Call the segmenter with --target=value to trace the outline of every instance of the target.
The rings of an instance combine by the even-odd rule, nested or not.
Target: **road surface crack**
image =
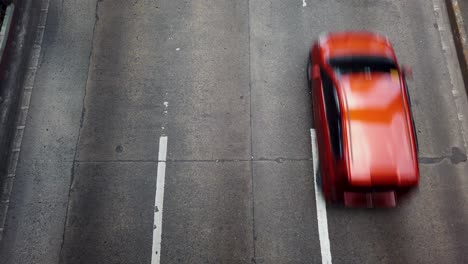
[[[85,103],[87,92],[89,80],[89,74],[91,65],[92,55],[94,51],[94,42],[96,27],[98,20],[98,12],[100,0],[97,0],[95,10],[95,19],[92,31],[91,46],[89,55],[88,60],[88,69],[84,91],[82,103],[82,110],[80,118],[78,133],[77,139],[75,145],[73,162],[72,163],[71,170],[70,183],[68,193],[67,206],[64,219],[62,239],[60,248],[59,257],[59,263],[63,263],[63,250],[65,243],[67,224],[70,208],[72,190],[75,178],[75,166],[77,166],[78,146],[80,141],[83,124],[86,111]]]
[[[276,158],[270,158],[236,159],[170,159],[164,160],[164,162],[171,163],[195,163],[199,162],[204,163],[222,163],[251,162],[273,162],[277,163],[292,162],[302,162],[306,161],[308,162],[313,160],[309,158],[292,158],[278,157]],[[151,159],[139,159],[135,160],[75,160],[76,163],[120,163],[118,162],[125,163],[155,163],[160,162],[163,160]]]

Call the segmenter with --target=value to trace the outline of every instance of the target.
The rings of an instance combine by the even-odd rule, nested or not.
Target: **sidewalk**
[[[457,51],[457,55],[459,59],[460,66],[464,81],[466,89],[468,93],[468,34],[467,36],[468,28],[468,0],[444,0],[446,1],[448,13],[454,37],[454,40]]]

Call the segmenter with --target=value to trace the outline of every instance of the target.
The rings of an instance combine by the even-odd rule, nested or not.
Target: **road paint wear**
[[[155,199],[154,214],[153,237],[151,264],[160,264],[160,258],[162,230],[162,225],[163,203],[164,197],[165,175],[166,167],[167,145],[168,140],[167,136],[161,136],[159,143],[158,163],[157,174],[156,190]]]
[[[318,166],[318,154],[315,129],[310,129],[311,137],[313,166],[314,181],[316,202],[317,216],[317,220],[318,226],[320,247],[321,249],[322,264],[331,264],[332,262],[328,229],[326,206],[322,191],[320,187],[317,182]]]

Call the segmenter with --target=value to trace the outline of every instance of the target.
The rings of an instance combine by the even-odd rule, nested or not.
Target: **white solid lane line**
[[[158,166],[157,171],[156,193],[155,196],[154,219],[153,232],[153,238],[152,251],[151,264],[160,264],[160,258],[162,231],[163,200],[164,200],[165,175],[166,167],[167,143],[167,136],[161,136],[159,142]]]
[[[317,218],[319,237],[320,246],[321,250],[322,264],[331,264],[332,262],[328,229],[326,206],[321,187],[317,184],[318,162],[318,153],[316,136],[315,129],[310,129],[311,137],[312,150],[313,168],[314,180],[315,190],[316,204],[317,214]]]

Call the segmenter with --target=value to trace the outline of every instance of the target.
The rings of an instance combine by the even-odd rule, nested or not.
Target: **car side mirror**
[[[400,68],[402,68],[402,73],[403,71],[404,76],[411,80],[413,80],[413,72],[412,70],[409,66],[405,65],[404,65]]]

